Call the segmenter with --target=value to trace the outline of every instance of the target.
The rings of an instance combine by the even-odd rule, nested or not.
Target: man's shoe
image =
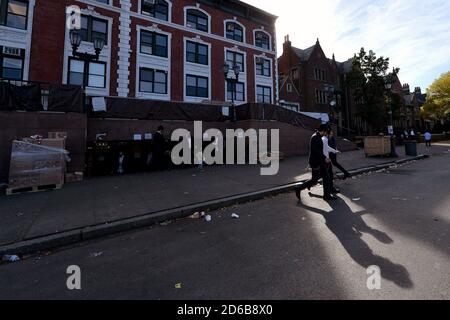
[[[344,173],[344,180],[345,180],[351,177],[350,173],[346,172],[348,173]]]
[[[338,200],[338,198],[332,195],[327,195],[329,196],[325,196],[322,198],[326,201],[333,201]]]
[[[301,190],[299,189],[295,189],[295,193],[298,200],[301,200],[301,194],[300,196]]]

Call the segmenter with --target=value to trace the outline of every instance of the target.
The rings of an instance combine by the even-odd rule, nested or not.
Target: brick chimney
[[[405,95],[409,95],[411,92],[410,93],[410,88],[409,84],[405,83],[407,84],[403,84],[403,92]]]
[[[422,94],[421,89],[420,87],[415,87],[414,93],[415,92],[417,94]]]
[[[289,52],[291,50],[292,44],[290,41],[289,36],[290,35],[286,35],[284,41],[285,39],[283,46],[283,51],[285,52]]]

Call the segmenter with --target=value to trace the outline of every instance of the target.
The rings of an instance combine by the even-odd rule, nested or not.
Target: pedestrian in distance
[[[331,186],[329,172],[329,167],[331,164],[331,160],[326,158],[324,154],[324,147],[322,137],[326,134],[327,130],[327,125],[322,124],[312,136],[310,142],[310,150],[308,162],[312,170],[312,175],[311,179],[307,181],[300,187],[295,190],[296,195],[299,200],[301,199],[301,191],[307,189],[309,190],[313,187],[318,184],[320,178],[324,179],[323,180],[323,200],[336,200],[337,198],[332,195],[331,191]]]
[[[416,134],[414,129],[412,128],[411,127],[410,134],[410,140],[412,141],[416,141]]]
[[[168,148],[167,143],[165,139],[163,134],[164,128],[163,126],[159,126],[156,132],[153,136],[153,152],[152,159],[154,167],[157,170],[165,170],[167,166],[166,152]]]
[[[351,176],[349,172],[337,161],[337,154],[332,152],[330,154],[330,159],[332,163],[332,165],[341,171],[344,175],[344,180],[350,177]],[[330,147],[331,148],[337,150],[337,143],[335,135],[333,130],[330,128],[329,136],[328,139],[328,143]]]
[[[335,194],[340,192],[340,190],[334,187],[334,181],[333,183],[334,178],[333,165],[331,158],[333,154],[335,156],[340,152],[336,149],[330,146],[330,139],[332,131],[331,127],[328,127],[327,130],[326,134],[322,137],[323,145],[323,150],[326,161],[329,165],[327,167],[330,187],[328,188],[330,189],[332,194]],[[334,146],[336,146],[336,143],[334,143]]]
[[[426,145],[427,148],[431,147],[432,139],[432,134],[427,130],[424,135],[424,137]]]

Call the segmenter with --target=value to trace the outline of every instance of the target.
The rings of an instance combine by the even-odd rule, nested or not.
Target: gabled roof
[[[414,96],[413,94],[408,94],[410,95],[405,95],[404,98],[406,105],[412,105],[412,103]]]
[[[310,57],[316,46],[317,45],[314,45],[306,49],[301,49],[293,47],[292,48],[301,61],[305,61],[309,60]]]

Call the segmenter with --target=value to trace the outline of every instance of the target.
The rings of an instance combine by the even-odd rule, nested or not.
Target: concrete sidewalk
[[[195,168],[162,172],[95,178],[78,183],[68,184],[61,190],[38,193],[7,196],[0,196],[0,211],[2,222],[0,232],[0,246],[90,226],[94,226],[130,218],[217,199],[266,189],[290,183],[298,182],[309,178],[310,173],[307,169],[307,157],[294,157],[281,162],[279,175],[273,176],[261,176],[259,166],[219,166],[207,167],[201,172]],[[345,168],[352,169],[393,161],[387,158],[366,158],[362,150],[344,153],[338,158]],[[419,145],[419,154],[431,155],[449,151],[450,144],[443,143],[428,150],[424,145]],[[400,159],[405,159],[404,148],[398,147]]]

